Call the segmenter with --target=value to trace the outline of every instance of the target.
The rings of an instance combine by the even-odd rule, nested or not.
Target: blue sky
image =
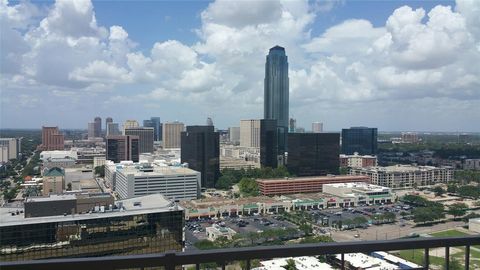
[[[377,127],[381,130],[466,131],[480,132],[480,105],[480,71],[477,67],[480,60],[480,1],[464,0],[450,1],[295,1],[95,1],[12,1],[0,4],[1,40],[0,76],[1,89],[0,128],[36,128],[45,125],[57,125],[61,128],[86,128],[95,116],[110,117],[121,123],[128,119],[142,120],[157,115],[164,121],[180,120],[187,124],[202,124],[210,116],[218,128],[238,126],[240,119],[261,118],[263,114],[263,78],[265,56],[269,48],[278,44],[286,48],[290,66],[290,116],[297,119],[298,125],[310,130],[312,122],[321,121],[327,130],[337,131],[344,127],[361,125]]]

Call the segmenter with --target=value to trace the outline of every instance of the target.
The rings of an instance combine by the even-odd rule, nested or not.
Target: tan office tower
[[[171,122],[163,123],[162,134],[163,144],[163,148],[180,148],[181,146],[181,134],[184,130],[184,124],[180,122],[176,121],[175,122]]]
[[[260,123],[261,121],[257,119],[252,119],[250,120],[241,120],[240,123],[240,146],[247,147],[260,147]]]
[[[126,120],[123,126],[122,134],[125,135],[125,129],[131,128],[135,128],[139,127],[139,123],[135,120]]]
[[[323,123],[319,122],[313,122],[312,125],[312,132],[315,133],[322,133],[323,131]]]
[[[42,146],[41,148],[48,151],[53,150],[63,150],[64,148],[64,138],[63,134],[59,134],[59,132],[58,127],[42,127]]]
[[[62,194],[65,189],[65,174],[63,168],[54,167],[46,169],[43,175],[43,186],[42,193],[44,196],[48,196],[50,194]]]

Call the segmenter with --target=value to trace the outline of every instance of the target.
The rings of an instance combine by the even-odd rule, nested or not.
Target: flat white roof
[[[395,270],[399,268],[399,267],[393,264],[389,263],[384,260],[370,256],[367,255],[362,253],[351,253],[347,254],[344,254],[344,259],[351,265],[356,268],[367,269],[372,269]],[[336,257],[339,260],[341,260],[341,254],[337,254]]]
[[[302,256],[304,257],[299,257],[281,258],[264,261],[261,262],[262,267],[255,268],[261,270],[286,270],[282,267],[287,264],[287,260],[292,259],[295,261],[296,268],[299,270],[315,270],[319,269],[324,270],[332,270],[335,269],[328,264],[322,263],[314,257],[310,256]]]

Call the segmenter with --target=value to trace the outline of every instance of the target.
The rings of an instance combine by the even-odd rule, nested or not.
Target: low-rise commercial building
[[[62,194],[65,189],[65,171],[62,169],[57,167],[53,167],[53,168],[46,169],[43,173],[43,188],[42,192],[44,196],[46,196],[50,194]]]
[[[214,223],[211,227],[207,227],[206,229],[206,233],[207,237],[210,241],[214,241],[220,238],[225,238],[231,240],[236,233],[233,229],[215,224]]]
[[[340,167],[360,168],[377,166],[378,165],[377,158],[376,156],[368,155],[360,155],[356,152],[352,155],[347,155],[341,154],[340,157]]]
[[[315,270],[319,269],[324,270],[331,270],[336,269],[328,264],[320,262],[318,259],[312,256],[303,256],[301,257],[293,257],[281,258],[269,260],[261,261],[260,264],[262,266],[252,269],[255,270],[279,270],[286,269],[286,264],[287,266],[289,260],[293,260],[295,263],[295,268],[299,270]]]
[[[350,168],[350,175],[357,175],[368,176],[372,184],[393,188],[410,188],[416,186],[424,186],[450,182],[453,178],[454,171],[452,167],[415,166],[411,165],[394,165],[396,166],[379,167],[381,166],[365,168]]]
[[[345,183],[327,184],[323,185],[323,192],[329,194],[334,195],[341,198],[351,198],[355,205],[362,204],[390,203],[395,201],[396,196],[390,188],[370,184],[362,182],[357,183]]]
[[[200,195],[200,173],[191,169],[181,166],[169,166],[160,162],[146,163],[126,163],[116,164],[115,169],[114,191],[118,194],[119,198],[123,199],[159,193],[172,200],[188,200],[197,199]]]
[[[171,250],[181,251],[183,247],[184,233],[183,234],[184,220],[183,209],[177,206],[159,194],[118,201],[109,209],[94,209],[93,213],[84,214],[45,216],[25,218],[23,209],[0,208],[0,261],[15,261],[62,258],[116,255],[128,255],[156,253],[161,253]]]
[[[322,192],[323,184],[337,183],[360,182],[369,182],[369,178],[364,176],[343,175],[341,176],[327,176],[305,177],[290,178],[280,179],[258,179],[257,182],[259,186],[260,193],[267,196],[276,195],[290,194],[301,193],[307,193]]]

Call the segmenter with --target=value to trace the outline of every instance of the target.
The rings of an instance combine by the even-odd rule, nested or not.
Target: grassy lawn
[[[431,236],[440,237],[449,237],[462,236],[469,235],[469,234],[456,230],[452,229],[452,230],[443,231],[434,233],[430,233]],[[480,249],[480,245],[478,246],[473,246]]]
[[[429,234],[436,237],[447,237],[464,236],[469,234],[456,230],[452,229],[452,230],[443,231]]]
[[[423,265],[424,261],[424,251],[420,249],[416,249],[412,250],[404,250],[400,251],[399,256],[400,257],[404,259],[415,263],[421,266]],[[444,258],[438,257],[436,257],[431,255],[429,256],[430,264],[443,266],[445,261]]]

